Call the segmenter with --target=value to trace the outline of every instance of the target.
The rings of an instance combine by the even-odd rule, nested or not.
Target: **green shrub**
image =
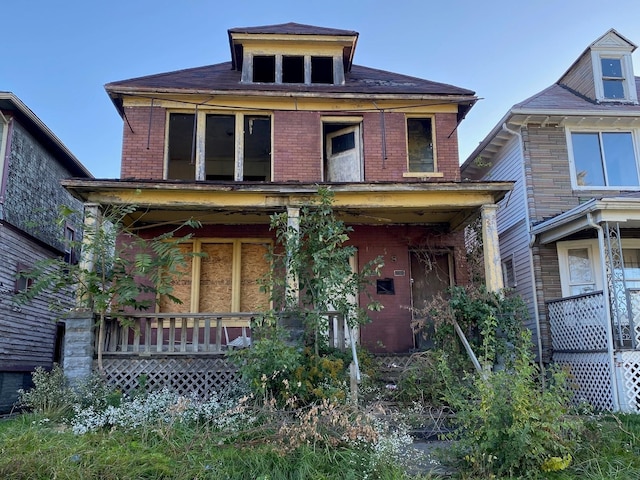
[[[565,373],[559,370],[554,371],[545,386],[540,383],[540,371],[532,360],[530,335],[528,331],[522,333],[522,340],[516,348],[513,369],[496,371],[487,370],[475,375],[470,385],[448,385],[446,398],[456,413],[456,430],[454,436],[459,439],[449,453],[460,468],[477,478],[494,478],[501,475],[519,478],[536,478],[541,472],[567,468],[571,462],[574,450],[578,443],[581,421],[569,416],[570,396]],[[447,365],[443,363],[440,368],[447,370]]]
[[[51,371],[47,371],[42,367],[37,367],[32,374],[33,388],[26,390],[21,389],[18,391],[19,395],[18,406],[42,415],[54,417],[64,415],[71,411],[73,400],[73,393],[66,380],[62,368],[56,363]]]

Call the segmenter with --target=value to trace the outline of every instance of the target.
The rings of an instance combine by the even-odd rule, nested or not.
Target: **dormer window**
[[[607,99],[625,99],[624,86],[624,77],[622,71],[622,63],[620,58],[601,58],[602,77],[604,97]]]
[[[301,55],[261,55],[253,54],[245,50],[243,62],[242,82],[286,84],[344,84],[343,61],[342,57]]]
[[[253,56],[253,83],[274,83],[276,79],[276,61],[275,56]]]
[[[631,54],[612,51],[592,51],[593,58],[594,82],[596,99],[601,102],[637,102],[637,95],[631,60]]]

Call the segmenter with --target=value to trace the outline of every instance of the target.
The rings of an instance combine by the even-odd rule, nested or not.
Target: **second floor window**
[[[624,78],[622,68],[622,63],[620,58],[601,58],[602,79],[603,85],[603,91],[605,99],[625,99]]]
[[[169,126],[166,179],[188,180],[257,181],[271,181],[271,116],[264,115],[240,114],[223,115],[200,112],[196,115],[191,113],[170,113]]]
[[[635,187],[640,186],[637,160],[632,132],[571,132],[572,149],[575,172],[575,182],[578,187]]]
[[[433,140],[432,118],[407,118],[407,137],[408,159],[408,166],[409,172],[435,172],[435,162]]]

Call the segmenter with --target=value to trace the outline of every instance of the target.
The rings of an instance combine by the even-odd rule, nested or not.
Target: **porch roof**
[[[627,196],[604,198],[594,198],[570,210],[535,225],[531,230],[532,234],[537,236],[541,244],[546,244],[560,240],[580,231],[591,228],[603,222],[616,222],[627,228],[640,228],[640,196],[634,194]]]
[[[210,182],[69,179],[61,182],[75,197],[86,203],[109,204],[131,204],[139,207],[129,220],[140,224],[179,223],[192,217],[206,224],[268,224],[271,213],[282,212],[288,207],[299,207],[311,203],[320,186],[328,186],[335,194],[333,208],[343,220],[350,224],[389,225],[395,224],[446,225],[452,230],[464,227],[483,205],[494,204],[503,198],[512,188],[512,182],[471,182],[397,183],[393,182],[312,184],[308,183]]]

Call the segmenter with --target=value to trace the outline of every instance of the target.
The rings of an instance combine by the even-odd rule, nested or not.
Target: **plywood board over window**
[[[197,239],[188,244],[184,244],[185,250],[203,254],[190,259],[184,276],[174,282],[174,295],[182,301],[181,305],[172,303],[167,299],[161,298],[160,311],[167,313],[247,312],[265,310],[269,305],[268,295],[260,290],[259,280],[269,271],[269,264],[265,256],[269,252],[270,241],[263,239],[242,238],[244,239]]]
[[[172,295],[180,300],[183,303],[176,303],[165,296],[161,296],[159,302],[159,308],[161,312],[170,313],[186,313],[191,311],[192,279],[193,261],[193,257],[185,257],[185,266],[181,270],[182,275],[172,281],[173,290]],[[179,248],[182,253],[191,253],[193,250],[193,243],[189,242],[180,244]]]

